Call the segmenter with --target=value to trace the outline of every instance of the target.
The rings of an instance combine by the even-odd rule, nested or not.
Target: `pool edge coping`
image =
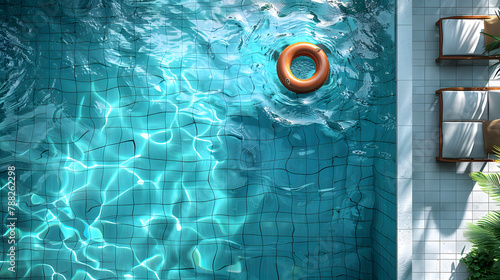
[[[412,0],[396,0],[396,81],[397,111],[397,187],[396,201],[397,209],[397,280],[407,280],[412,279],[412,171],[412,103],[412,12]]]

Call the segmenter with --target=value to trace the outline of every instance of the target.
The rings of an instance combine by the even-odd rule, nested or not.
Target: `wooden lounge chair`
[[[439,139],[439,155],[435,160],[446,162],[484,162],[493,161],[490,157],[495,157],[486,153],[483,134],[483,121],[489,121],[500,119],[500,87],[487,87],[465,88],[457,87],[455,88],[448,88],[440,89],[435,93],[439,94],[440,102]],[[491,143],[489,134],[485,132],[487,138]],[[486,145],[491,145],[487,141]]]
[[[482,34],[482,32],[498,36],[500,35],[500,21],[497,16],[454,16],[439,19],[436,23],[439,27],[440,36],[439,55],[436,62],[442,59],[456,60],[469,59],[500,59],[500,55],[484,55],[485,46],[495,40],[489,36]]]

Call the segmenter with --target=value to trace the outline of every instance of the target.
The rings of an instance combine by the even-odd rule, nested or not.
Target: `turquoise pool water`
[[[0,3],[0,163],[3,242],[0,278],[25,279],[395,279],[396,269],[395,174],[396,170],[394,1],[181,1],[19,0]],[[330,60],[330,77],[320,90],[299,96],[284,89],[276,75],[276,59],[287,45],[303,40],[320,45]],[[15,166],[15,207],[12,216],[6,205],[10,196],[8,167]],[[306,59],[293,64],[296,75],[309,75],[313,68]],[[9,235],[15,235],[15,272],[11,272]],[[9,226],[10,218],[17,218],[15,229]]]

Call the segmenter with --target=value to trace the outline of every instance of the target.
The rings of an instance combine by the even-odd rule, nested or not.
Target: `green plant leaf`
[[[494,199],[499,202],[500,202],[500,174],[496,173],[490,173],[486,174],[481,172],[472,172],[470,175],[471,178],[479,184],[482,188],[482,190],[492,197]]]
[[[500,159],[500,147],[496,145],[493,145],[493,154],[499,159]],[[492,66],[498,65],[500,64],[500,60],[499,62],[496,63]],[[500,160],[495,160],[498,163],[500,163]]]
[[[493,51],[499,47],[499,43],[500,43],[499,41],[494,41],[496,42],[493,42],[489,44],[485,47],[489,52],[489,56],[490,55],[496,51]]]
[[[487,53],[492,51],[500,46],[499,45],[500,37],[495,36],[488,33],[482,32],[480,32],[486,36],[493,38],[495,41],[485,46],[485,52],[482,54],[489,55],[494,55],[491,53]]]
[[[495,39],[496,40],[500,40],[500,37],[495,36],[488,33],[482,32],[481,33],[483,34],[490,37]]]

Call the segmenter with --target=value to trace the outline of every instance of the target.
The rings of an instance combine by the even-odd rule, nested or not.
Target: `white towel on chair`
[[[443,121],[484,121],[488,120],[488,108],[489,110],[488,101],[488,92],[484,91],[443,91]]]
[[[488,156],[484,150],[484,146],[482,124],[481,122],[442,122],[442,133],[443,137],[442,156],[444,158],[488,158]]]
[[[442,30],[443,38],[442,55],[476,55],[480,56],[484,51],[484,35],[480,32],[484,31],[484,19],[446,19],[442,21]]]

